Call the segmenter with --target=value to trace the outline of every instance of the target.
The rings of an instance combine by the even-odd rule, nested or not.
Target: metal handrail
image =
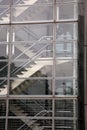
[[[31,125],[32,122],[34,120],[35,117],[38,117],[41,114],[43,113],[43,117],[45,114],[52,112],[52,110],[43,110],[36,114],[35,116],[30,119],[30,121],[29,121],[26,124],[25,123],[16,130],[21,130],[21,128],[23,128],[27,124],[27,125]],[[44,113],[43,112],[44,112]]]
[[[39,40],[32,44],[32,46],[30,46],[30,47],[26,49],[13,60],[15,61],[16,60],[26,52],[30,50],[28,49],[30,49],[34,46],[39,42],[42,40],[44,40],[42,39],[48,37],[46,38],[51,37],[53,36],[44,36],[39,39]],[[8,66],[8,64],[6,65],[0,69],[0,71],[1,71]]]
[[[19,69],[16,70],[18,71],[14,71],[16,72],[12,74],[15,74],[24,67],[28,64],[34,61],[35,59],[36,61],[36,58],[44,52],[48,50],[41,51],[48,45],[44,46],[43,48],[40,48],[42,49],[38,51],[37,55],[33,55],[35,56],[27,62],[22,64],[21,64]],[[48,51],[50,51],[49,49]]]
[[[39,103],[35,100],[34,99],[35,104],[37,104],[44,110],[46,109],[41,105],[43,104]],[[27,105],[25,106],[30,106],[28,105],[24,102],[22,101],[24,100],[20,100],[21,103],[25,105],[23,106]],[[30,104],[30,103],[29,102],[29,104]]]
[[[35,56],[37,58],[36,56],[37,56],[38,53],[42,54],[41,53],[43,53],[43,51],[42,51],[45,47],[48,46],[48,44],[39,50],[37,54],[34,55],[31,59],[28,60],[28,62],[23,63],[19,67],[21,67],[21,68],[19,68],[18,70],[21,70],[22,67],[23,67],[28,64],[28,63],[32,61],[32,58],[33,60],[36,60],[34,59]],[[30,49],[37,44],[38,41],[41,41],[43,38],[46,38],[47,36],[45,36],[41,38],[36,42],[34,44],[22,52],[22,54],[21,54],[19,56],[15,58],[15,60],[14,61],[17,60],[19,57],[22,56],[24,52],[24,53],[30,50],[29,49]],[[11,71],[13,72],[18,69],[17,68],[14,71]],[[42,51],[41,53],[39,52]],[[46,49],[45,51],[47,51]],[[41,44],[41,43],[40,44]],[[49,50],[48,50],[49,51]],[[18,71],[17,72],[18,72]],[[12,73],[11,74],[12,74]]]
[[[44,38],[48,38],[53,36],[44,36],[42,37],[37,41],[33,45],[26,49],[25,51],[24,50],[22,54],[20,54],[20,56],[19,56],[14,59],[14,61],[17,60],[22,55],[23,55],[24,52],[28,51],[28,49],[32,48],[34,46],[38,43],[38,41],[41,41],[42,39],[44,39]],[[14,74],[20,70],[21,70],[22,67],[24,67],[25,65],[29,64],[29,62],[31,62],[32,61],[32,59],[34,60],[34,57],[32,58],[31,60],[28,61],[26,64],[25,63],[22,64],[19,67],[21,67],[21,68],[20,68],[18,70],[16,69],[15,70],[17,70]],[[8,64],[1,69],[0,69],[1,72],[5,68],[8,66]],[[40,52],[40,54],[37,55],[35,54],[34,56],[35,56],[36,59],[36,56],[40,55],[44,51]],[[5,80],[0,83],[0,85],[5,82],[6,80]],[[41,51],[42,49],[46,47],[41,48],[39,51]],[[46,45],[47,47],[48,45]],[[39,52],[38,52],[39,53]],[[23,65],[23,66],[22,66]],[[13,71],[14,72],[14,71]]]
[[[13,60],[15,61],[16,60],[26,52],[30,50],[28,49],[30,49],[34,46],[39,42],[45,38],[51,38],[53,36],[42,36],[41,38],[34,43],[29,47],[27,48],[20,54]],[[41,44],[41,43],[40,42],[40,44]]]
[[[20,65],[21,68],[18,69],[16,68],[13,72],[15,71],[15,73],[13,73],[14,74],[17,73],[18,71],[21,70],[22,67],[24,67],[25,65],[29,64],[29,62],[31,63],[32,62],[32,60],[29,60],[29,62],[28,62],[26,64],[25,63],[23,63],[23,66],[21,66],[22,64]],[[41,53],[39,53],[39,55],[44,52],[47,51],[47,50],[43,50]],[[6,80],[3,81],[0,83],[1,86]],[[48,50],[49,52],[50,50]],[[33,59],[34,60],[34,59]],[[17,71],[16,71],[17,70]],[[11,73],[12,74],[12,73]]]
[[[33,35],[34,38],[38,40],[39,39],[38,35],[37,35],[25,26],[24,27],[24,31],[25,31]]]

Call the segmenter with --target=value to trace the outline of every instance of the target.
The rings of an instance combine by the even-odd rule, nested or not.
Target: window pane
[[[6,101],[4,100],[0,100],[0,116],[6,116]],[[4,122],[3,121],[3,123],[4,123]]]
[[[68,76],[72,77],[73,75],[74,70],[76,73],[76,62],[72,60],[68,59],[62,59],[64,60],[60,59],[62,60],[58,60],[56,66],[56,76],[59,77],[70,77]]]
[[[52,80],[43,78],[41,79],[28,79],[30,80],[26,79],[17,79],[11,80],[11,85],[10,94],[12,94],[16,95],[14,94],[19,95],[51,95],[52,93]]]
[[[12,21],[17,22],[25,22],[29,21],[27,22],[34,21],[39,21],[48,20],[52,20],[53,18],[53,9],[52,5],[40,5],[34,6],[36,5],[32,6],[27,6],[29,5],[25,6],[21,6],[13,7],[13,17]]]
[[[10,100],[9,107],[9,115],[12,116],[24,116],[22,117],[29,116],[33,116],[33,119],[35,117],[39,118],[37,117],[46,117],[44,116],[48,117],[52,116],[52,104],[51,100],[46,100],[48,99],[44,100],[40,100],[36,99],[30,100],[26,99],[22,99],[18,100],[20,99],[16,99],[14,100]]]
[[[74,79],[69,80],[68,78],[66,79],[61,78],[63,79],[59,80],[56,80],[55,85],[56,89],[55,87],[55,94],[60,95],[71,95],[76,94],[77,96],[77,82],[76,81],[78,80]]]
[[[64,99],[62,100],[56,100],[55,105],[55,116],[57,117],[66,117],[67,120],[67,117],[74,117],[74,119],[77,115],[77,101],[75,100],[68,100]],[[76,115],[72,114],[75,113],[76,113]],[[62,118],[62,119],[63,119],[64,118]]]
[[[72,3],[68,2],[70,3],[66,3],[64,4],[62,3],[57,5],[57,20],[66,20],[73,19],[77,19],[77,7],[76,3]]]

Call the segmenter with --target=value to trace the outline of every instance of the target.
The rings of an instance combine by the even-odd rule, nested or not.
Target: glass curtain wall
[[[78,130],[78,102],[77,98],[78,94],[78,84],[77,80],[78,76],[78,67],[77,63],[78,55],[77,57],[78,45],[78,1],[76,0],[0,0],[0,130]]]

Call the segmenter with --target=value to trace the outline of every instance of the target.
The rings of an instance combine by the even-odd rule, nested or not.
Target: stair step
[[[25,68],[26,71],[30,70],[30,68]]]

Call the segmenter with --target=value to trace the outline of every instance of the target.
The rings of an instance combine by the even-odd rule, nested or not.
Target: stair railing
[[[24,63],[19,66],[21,68],[14,70],[12,74],[15,74],[19,71],[24,67],[29,64],[31,64],[31,62],[33,62],[44,52],[51,51],[49,50],[42,50],[47,46],[49,45],[46,45],[38,51],[37,55],[35,55],[29,60],[25,63]],[[17,71],[16,72],[16,70],[17,70]]]
[[[38,56],[39,56],[44,52],[50,52],[52,50],[42,50],[44,51],[39,51],[41,52],[37,54],[39,55],[34,55],[36,56],[32,58],[32,59],[25,63],[21,64],[19,70],[17,67],[13,72],[12,70],[11,74],[15,74],[28,64],[31,64],[31,62],[35,61]],[[6,80],[6,79],[0,83],[1,86]],[[23,66],[22,67],[22,65],[23,65]]]
[[[33,32],[28,28],[27,28],[25,25],[23,29],[25,29],[23,30],[30,34],[32,34],[33,37],[38,40],[39,39],[40,39],[37,34]]]
[[[17,72],[22,69],[22,68],[25,67],[26,65],[34,61],[37,57],[43,53],[48,51],[49,52],[50,50],[42,50],[47,47],[49,44],[47,44],[47,45],[43,46],[43,48],[40,49],[32,58],[26,61],[24,63],[20,64],[20,66],[19,66],[20,68],[19,69],[17,68],[11,72],[11,75],[13,73],[15,74]],[[28,48],[24,50],[22,53],[23,53],[17,56],[14,60],[14,61],[16,60],[26,52],[29,51],[32,47],[35,46],[38,42],[36,42]],[[41,38],[38,41],[41,41],[43,39],[47,37],[48,38],[47,36],[45,36]],[[16,71],[16,70],[18,70]],[[51,36],[50,36],[51,37]],[[40,43],[41,44],[41,43]],[[15,73],[14,72],[15,72]]]
[[[42,36],[41,38],[34,43],[29,47],[25,49],[25,50],[14,59],[14,62],[16,60],[26,52],[28,51],[33,47],[39,42],[42,40],[44,40],[46,38],[52,38],[52,36]],[[41,43],[40,42],[40,44],[41,44]]]
[[[40,108],[41,106],[41,109],[45,110],[44,106],[41,104],[37,102],[39,101],[34,100],[34,101],[37,106],[38,104]],[[26,103],[21,100],[21,101],[23,104],[28,106]]]
[[[46,45],[37,52],[37,56],[36,53],[32,58],[27,61],[29,62],[23,63],[19,66],[21,68],[17,69],[17,67],[13,72],[12,70],[11,74],[15,74],[16,73],[28,64],[29,64],[35,60],[36,60],[36,58],[40,56],[43,52],[47,51],[51,51],[49,50],[44,50],[42,49],[47,48],[45,47],[49,45],[48,44]],[[32,45],[28,48],[24,50],[22,54],[19,55],[17,55],[19,56],[15,58],[14,61],[18,59],[21,55],[23,55],[24,52],[25,54],[25,52],[30,50],[28,49],[30,49],[37,44],[37,43],[46,38],[47,39],[48,38],[52,38],[52,36],[44,36],[42,37],[37,41],[34,43],[32,44],[34,45]],[[0,70],[1,71],[8,66],[8,64],[6,65],[1,69]],[[1,82],[0,85],[1,85],[7,80],[5,80]],[[40,44],[41,44],[41,43],[40,42]],[[17,70],[17,71],[16,72],[16,70]]]
[[[25,125],[29,125],[27,126],[29,127],[32,123],[36,122],[35,121],[35,118],[39,116],[42,116],[46,115],[47,113],[51,113],[53,111],[51,110],[43,110],[38,113],[27,122],[26,123],[26,124],[25,123],[16,130],[21,130]],[[41,115],[41,114],[42,114],[43,115]],[[37,120],[38,120],[38,119],[37,118]],[[34,121],[35,122],[33,122],[33,121]]]
[[[53,36],[44,36],[42,37],[37,41],[31,45],[31,46],[27,48],[20,54],[13,60],[15,61],[16,60],[21,56],[28,51],[33,47],[39,42],[45,38],[51,38]],[[1,71],[8,66],[8,64],[6,65],[0,69],[0,71]],[[41,44],[41,43],[40,42],[40,44]]]

